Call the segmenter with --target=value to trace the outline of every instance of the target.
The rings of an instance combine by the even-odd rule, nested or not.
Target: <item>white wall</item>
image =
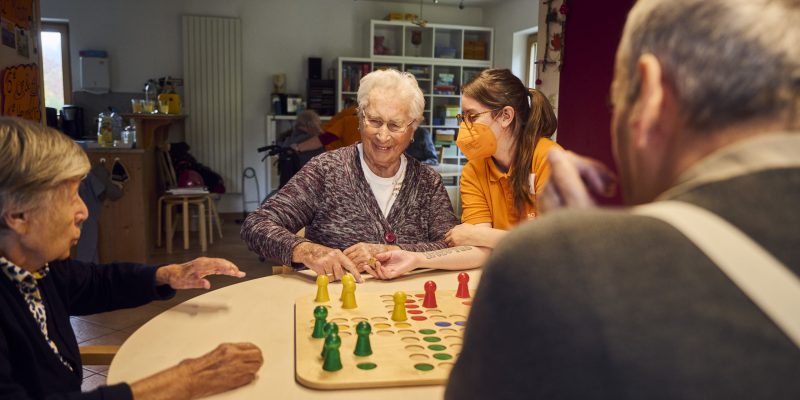
[[[263,193],[265,184],[264,167],[254,149],[265,144],[264,124],[273,73],[287,73],[287,92],[305,94],[307,56],[323,57],[323,75],[339,56],[368,57],[369,19],[382,19],[389,11],[419,14],[419,6],[394,3],[344,0],[138,0],[134,1],[82,0],[41,0],[42,17],[69,20],[73,79],[73,85],[77,88],[78,51],[86,49],[107,50],[111,61],[111,92],[141,92],[147,79],[165,76],[182,77],[180,15],[203,15],[237,17],[242,19],[243,44],[244,166],[256,169]],[[459,8],[425,4],[422,16],[431,23],[491,26],[483,23],[484,10],[477,8]],[[219,206],[222,212],[241,211],[241,198],[237,195],[226,196]],[[532,2],[517,0],[511,4]]]
[[[539,25],[539,0],[507,0],[499,3],[497,7],[486,8],[484,15],[484,25],[494,27],[494,41],[495,45],[494,56],[494,66],[498,68],[512,68],[514,33],[523,30],[535,27]]]

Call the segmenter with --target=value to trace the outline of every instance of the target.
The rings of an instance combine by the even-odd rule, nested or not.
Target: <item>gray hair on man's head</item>
[[[414,76],[407,72],[401,72],[393,69],[375,70],[361,78],[357,96],[358,106],[361,113],[369,106],[370,97],[373,93],[386,95],[393,99],[397,99],[408,104],[408,109],[409,117],[414,120],[413,128],[416,128],[423,119],[423,113],[425,102],[423,94]]]
[[[0,117],[0,217],[9,210],[26,211],[40,206],[48,199],[47,195],[68,180],[82,177],[88,173],[90,166],[86,153],[67,136],[55,130],[36,123],[16,118]],[[0,230],[7,228],[4,222],[0,218]]]
[[[638,96],[641,82],[637,66],[640,55],[651,53],[661,62],[664,83],[673,89],[687,128],[699,131],[716,131],[738,123],[766,118],[786,118],[786,128],[797,127],[800,87],[800,0],[639,0],[630,12],[617,55],[614,101],[629,104]]]

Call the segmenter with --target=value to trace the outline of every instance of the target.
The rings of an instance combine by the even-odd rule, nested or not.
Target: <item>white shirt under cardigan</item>
[[[404,179],[407,166],[407,160],[405,155],[401,154],[401,161],[399,169],[393,177],[380,177],[371,171],[364,158],[363,143],[358,143],[357,147],[364,175],[374,195],[384,217],[387,217],[400,191]]]

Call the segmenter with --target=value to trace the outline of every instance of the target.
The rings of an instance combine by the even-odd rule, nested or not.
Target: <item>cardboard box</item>
[[[483,60],[487,59],[487,47],[485,42],[481,41],[475,41],[465,40],[464,43],[464,59],[468,59]]]
[[[396,20],[400,20],[400,21],[404,20],[404,15],[403,13],[391,12],[385,17],[385,20],[392,21]]]
[[[455,137],[455,130],[451,129],[440,129],[435,131],[435,135],[434,140],[436,142],[450,142],[454,141]]]

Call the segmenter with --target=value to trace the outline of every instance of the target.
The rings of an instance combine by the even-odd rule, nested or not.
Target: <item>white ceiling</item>
[[[438,5],[447,6],[457,6],[463,2],[463,7],[479,7],[497,5],[505,0],[438,0],[438,4],[433,1],[435,0],[422,0],[425,7]],[[401,3],[414,4],[420,4],[420,0],[353,0],[356,1],[377,1]]]

